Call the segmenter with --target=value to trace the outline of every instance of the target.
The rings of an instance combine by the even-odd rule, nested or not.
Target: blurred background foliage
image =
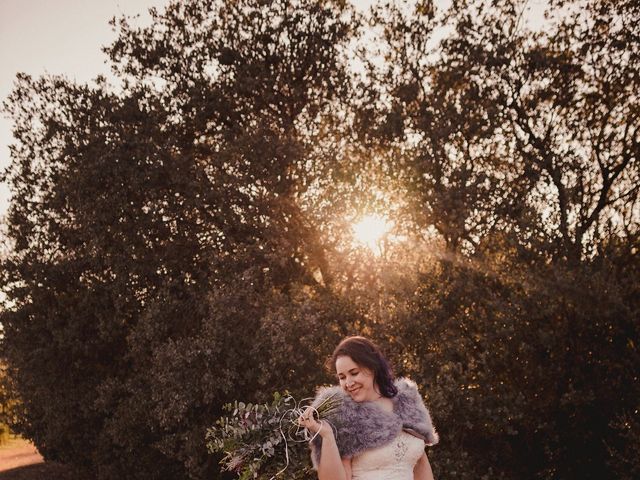
[[[216,457],[206,454],[205,433],[230,401],[267,402],[277,390],[310,397],[316,386],[334,380],[321,366],[339,340],[349,334],[370,335],[390,355],[398,375],[408,375],[420,385],[443,440],[428,453],[437,479],[634,478],[640,476],[640,405],[638,209],[639,177],[640,6],[633,0],[551,1],[545,4],[506,0],[457,1],[445,7],[428,2],[381,2],[363,16],[344,1],[191,0],[174,2],[143,28],[124,18],[113,21],[119,38],[105,49],[119,85],[100,78],[87,85],[59,77],[19,75],[3,109],[13,120],[12,164],[3,175],[13,192],[1,253],[2,399],[11,411],[0,420],[34,442],[45,458],[89,469],[96,479],[220,479]],[[394,226],[372,250],[353,241],[353,223],[368,213],[385,216]],[[547,19],[536,26],[526,19],[546,7]]]

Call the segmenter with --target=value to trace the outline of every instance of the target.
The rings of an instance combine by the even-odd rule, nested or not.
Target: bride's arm
[[[347,480],[351,480],[352,478],[352,463],[351,465],[352,459],[350,458],[343,458],[342,460],[343,466],[345,470]]]
[[[414,467],[414,480],[434,480],[433,474],[426,454],[424,451],[422,455]]]
[[[320,460],[318,466],[318,480],[351,480],[351,459],[341,459],[332,429],[330,428],[323,428],[320,433],[322,437],[322,444],[320,456]]]
[[[320,454],[320,458],[317,469],[318,476],[318,480],[351,480],[351,458],[341,459],[334,435],[333,430],[329,424],[323,421],[318,422],[313,417],[311,410],[309,409],[299,418],[299,423],[313,433],[320,432],[318,433],[322,438],[322,444]]]

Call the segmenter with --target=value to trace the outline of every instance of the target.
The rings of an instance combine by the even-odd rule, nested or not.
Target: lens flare
[[[381,243],[384,237],[389,233],[393,226],[393,223],[383,216],[375,215],[366,215],[353,225],[353,229],[354,239],[361,244],[365,245],[371,249],[375,253],[379,255],[382,252]]]

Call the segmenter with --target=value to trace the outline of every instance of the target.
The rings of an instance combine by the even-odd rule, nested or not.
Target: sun
[[[381,254],[381,242],[385,236],[389,233],[393,226],[393,223],[386,217],[378,215],[366,215],[353,225],[353,230],[354,238],[358,243],[363,244],[370,248],[376,254]]]

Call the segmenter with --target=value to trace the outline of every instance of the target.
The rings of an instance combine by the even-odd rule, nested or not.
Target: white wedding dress
[[[381,447],[367,450],[352,458],[352,480],[413,480],[413,468],[424,451],[425,442],[403,430],[393,441]]]

